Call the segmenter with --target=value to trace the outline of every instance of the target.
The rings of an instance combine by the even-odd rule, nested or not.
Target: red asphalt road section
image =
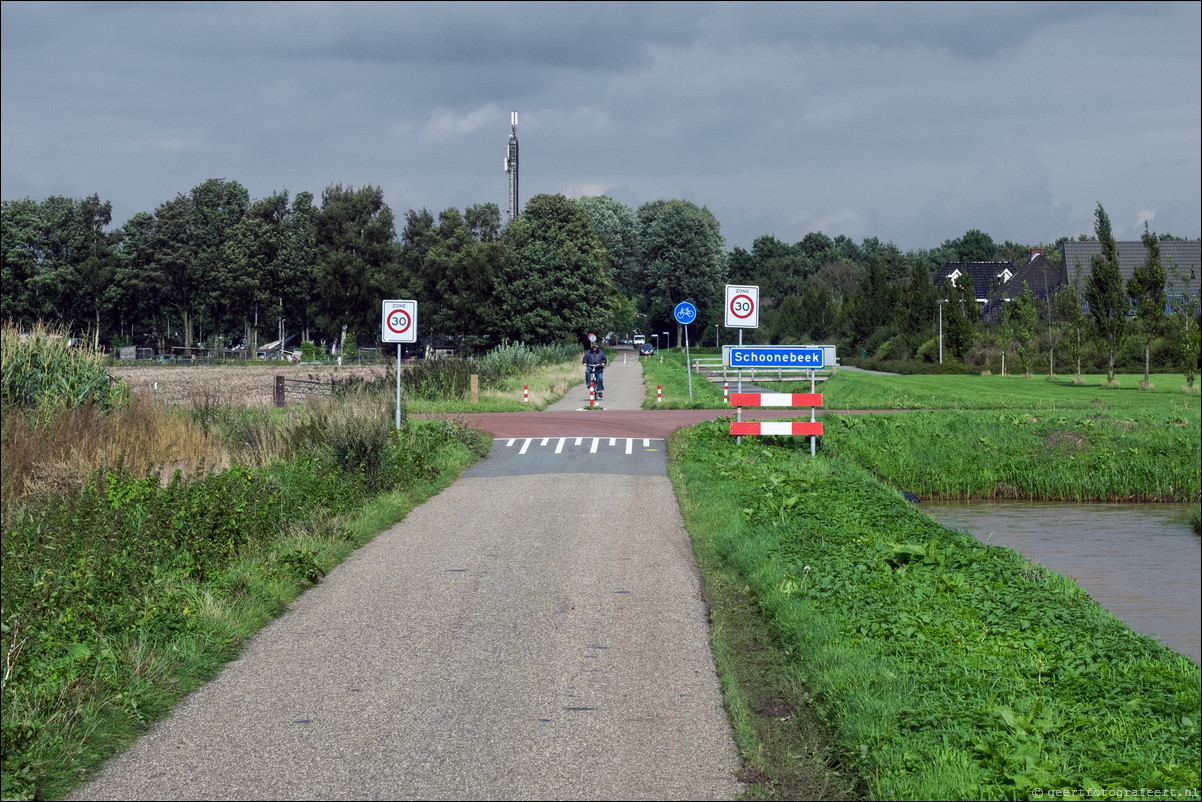
[[[612,410],[557,412],[480,413],[442,416],[491,433],[496,438],[582,436],[665,438],[678,428],[724,418],[734,420],[735,409],[716,410]],[[742,420],[777,420],[803,417],[803,409],[743,409]],[[804,416],[808,419],[810,410],[804,410]]]

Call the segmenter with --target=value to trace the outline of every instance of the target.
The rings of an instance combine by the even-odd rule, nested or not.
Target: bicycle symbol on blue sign
[[[674,315],[676,322],[687,325],[695,321],[697,315],[697,311],[694,305],[688,302],[681,302],[674,308]]]

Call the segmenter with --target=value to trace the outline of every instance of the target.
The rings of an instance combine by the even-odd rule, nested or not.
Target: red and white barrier
[[[746,421],[742,422],[731,422],[730,435],[798,435],[817,436],[822,435],[823,424],[819,422],[760,421]]]
[[[735,393],[730,395],[730,404],[736,406],[773,407],[785,407],[804,406],[819,407],[823,406],[822,393]]]
[[[729,383],[724,381],[724,404],[728,405],[730,404],[729,393]]]
[[[523,394],[523,403],[529,403],[528,385],[524,385]]]
[[[589,405],[590,409],[594,407],[595,397],[595,392],[594,385],[590,383],[589,388]]]
[[[662,383],[657,386],[657,403],[662,403]]]

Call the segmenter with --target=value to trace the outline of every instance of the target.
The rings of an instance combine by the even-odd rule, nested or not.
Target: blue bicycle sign
[[[677,322],[681,324],[686,325],[693,323],[697,316],[697,311],[694,305],[688,302],[681,302],[674,308],[674,317]]]

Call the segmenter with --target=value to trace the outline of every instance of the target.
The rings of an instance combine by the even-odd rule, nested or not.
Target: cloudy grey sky
[[[3,199],[98,195],[112,201],[115,225],[213,177],[239,181],[255,199],[277,190],[320,192],[330,184],[379,185],[399,221],[410,208],[442,209],[492,201],[507,208],[507,178],[502,169],[512,109],[520,112],[521,193],[606,194],[633,207],[660,198],[683,198],[711,208],[729,245],[747,248],[763,233],[794,243],[811,231],[892,240],[904,249],[931,248],[976,227],[1001,240],[1033,244],[1090,231],[1097,202],[1108,210],[1119,238],[1135,238],[1147,219],[1154,230],[1196,238],[1202,229],[1202,3],[1064,3],[146,3],[4,3],[2,8],[0,92]]]

